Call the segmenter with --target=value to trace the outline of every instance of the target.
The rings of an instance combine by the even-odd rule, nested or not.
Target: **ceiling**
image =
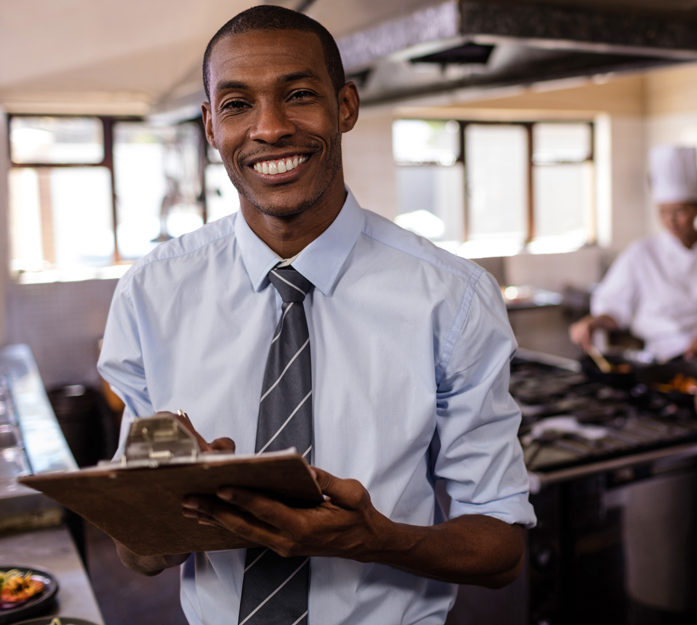
[[[43,112],[89,112],[142,114],[166,108],[169,103],[201,98],[200,62],[207,42],[220,25],[236,13],[257,3],[239,0],[4,0],[0,4],[0,107],[10,111]],[[416,12],[443,5],[443,0],[276,0],[276,4],[294,8],[306,5],[308,14],[325,24],[340,42],[383,23],[398,23]],[[636,18],[644,25],[660,19],[676,25],[697,23],[697,0],[536,0],[537,7],[582,9],[614,15],[618,19]],[[513,12],[533,4],[522,0],[497,0]],[[494,4],[496,0],[462,1],[462,6]]]

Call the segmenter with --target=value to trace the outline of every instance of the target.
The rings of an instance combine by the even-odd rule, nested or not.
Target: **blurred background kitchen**
[[[648,152],[659,144],[697,146],[697,0],[277,0],[272,3],[303,11],[324,24],[336,36],[349,78],[358,84],[363,103],[357,127],[343,138],[346,181],[362,205],[485,267],[499,280],[524,357],[516,363],[513,383],[521,403],[529,406],[520,439],[539,448],[526,451],[540,523],[530,534],[528,569],[518,582],[502,593],[463,587],[451,623],[693,623],[695,606],[687,596],[694,586],[687,542],[682,557],[668,561],[666,574],[637,569],[637,559],[628,555],[625,505],[642,485],[688,479],[697,455],[697,428],[692,400],[654,392],[638,379],[599,374],[568,338],[568,325],[588,313],[590,295],[618,253],[635,240],[661,230],[648,183]],[[230,17],[255,3],[238,0],[26,0],[0,3],[0,311],[0,374],[17,413],[32,400],[61,427],[77,465],[92,464],[114,452],[119,403],[102,384],[95,366],[108,308],[117,281],[133,261],[164,241],[237,211],[238,200],[217,153],[206,144],[200,118],[202,53],[213,32]],[[75,574],[95,597],[83,617],[111,624],[158,621],[179,624],[176,571],[151,580],[138,578],[123,569],[100,532],[61,515],[76,542]],[[37,470],[19,416],[6,419],[2,484],[7,488],[16,475]],[[51,526],[51,520],[38,520],[33,505],[7,506],[0,516],[0,566],[4,565],[10,537]],[[657,532],[668,534],[695,521],[690,501],[667,513]],[[643,346],[632,336],[613,336],[606,353],[624,350],[641,363]],[[534,430],[534,415],[572,417],[565,425]],[[595,443],[588,427],[615,428],[615,444]],[[66,592],[63,583],[52,613],[64,613]],[[646,597],[646,574],[656,575],[649,585],[669,588]],[[547,456],[539,451],[543,437],[554,449]],[[1,501],[20,498],[14,490]]]

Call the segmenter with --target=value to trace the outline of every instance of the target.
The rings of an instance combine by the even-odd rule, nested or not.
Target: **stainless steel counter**
[[[0,530],[13,529],[16,524],[31,521],[41,523],[40,517],[53,517],[57,506],[43,495],[16,482],[16,478],[23,475],[48,471],[77,469],[76,465],[51,406],[43,386],[39,372],[30,349],[25,345],[0,346],[0,431],[3,435],[0,441]]]
[[[80,618],[100,624],[104,622],[85,570],[69,531],[62,523],[62,510],[57,504],[38,492],[17,483],[16,479],[22,475],[60,470],[71,470],[77,467],[49,401],[31,351],[25,344],[0,347],[0,565],[35,567],[49,572],[55,576],[59,585],[56,602],[45,615]]]

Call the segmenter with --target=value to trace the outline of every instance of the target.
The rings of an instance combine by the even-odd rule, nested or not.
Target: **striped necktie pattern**
[[[303,304],[304,299],[312,284],[290,266],[272,268],[268,278],[283,300],[281,316],[272,339],[263,380],[255,451],[259,453],[295,447],[309,462],[311,458],[312,436],[312,378],[309,335]],[[267,548],[247,549],[238,625],[308,625],[309,557],[284,558]]]

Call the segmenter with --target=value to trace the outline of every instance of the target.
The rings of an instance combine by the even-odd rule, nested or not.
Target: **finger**
[[[216,492],[217,496],[222,500],[230,504],[247,512],[267,525],[273,527],[278,528],[285,527],[288,522],[293,510],[284,504],[268,497],[256,491],[241,488],[229,487],[223,487]]]
[[[209,496],[189,496],[184,499],[182,503],[182,511],[184,515],[193,518],[198,515],[225,522],[229,525],[234,517],[241,520],[242,524],[248,524],[260,526],[259,520],[251,514],[240,507],[231,505],[215,497]],[[271,528],[268,526],[264,525],[265,530]]]
[[[286,555],[291,542],[278,528],[267,524],[244,510],[233,507],[222,502],[216,503],[216,499],[200,497],[187,497],[183,503],[183,513],[190,518],[202,519],[212,522],[225,529],[250,542],[268,547],[277,552]]]
[[[199,446],[200,451],[204,452],[212,450],[211,447],[205,439],[197,432],[187,414],[182,412],[174,413],[168,412],[156,413],[159,414],[165,414],[173,416],[186,430],[194,436]]]
[[[218,452],[223,452],[234,453],[236,450],[236,445],[234,441],[230,438],[226,437],[222,437],[213,440],[210,444],[211,450]]]
[[[201,525],[213,526],[214,527],[225,528],[217,520],[204,512],[188,508],[183,508],[182,512],[184,517],[192,519],[196,521]]]

